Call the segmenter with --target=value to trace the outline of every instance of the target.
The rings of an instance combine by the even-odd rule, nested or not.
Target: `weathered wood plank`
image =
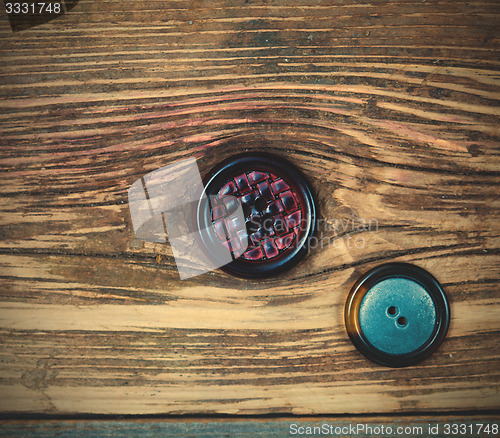
[[[134,1],[93,2],[81,0],[69,14],[32,29],[12,34],[7,20],[1,17],[0,115],[1,131],[0,264],[0,412],[141,414],[164,413],[296,414],[421,412],[499,408],[499,199],[499,109],[498,5],[492,1],[305,2],[301,0],[260,2]],[[181,158],[196,157],[202,175],[223,158],[246,149],[264,149],[286,156],[307,174],[319,198],[324,246],[315,248],[304,262],[285,275],[263,281],[237,279],[218,271],[180,282],[170,246],[136,241],[127,207],[127,188],[142,175]],[[439,351],[421,365],[396,371],[365,361],[348,340],[341,316],[346,295],[359,274],[381,263],[395,260],[414,263],[432,272],[445,287],[453,309],[449,336]]]

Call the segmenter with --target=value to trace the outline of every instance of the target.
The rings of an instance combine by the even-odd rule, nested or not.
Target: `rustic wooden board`
[[[450,436],[465,435],[488,438],[498,435],[499,420],[492,415],[471,417],[447,416],[442,418],[428,417],[393,417],[317,418],[246,419],[181,419],[167,420],[163,419],[93,420],[62,420],[57,421],[37,420],[28,420],[0,421],[0,435],[11,438],[23,437],[50,438],[55,436],[59,438],[116,437],[114,436],[155,438],[159,436],[164,437],[186,438],[193,437],[272,438],[296,436],[318,436],[343,437],[350,436],[398,438],[402,436],[446,438]]]
[[[134,414],[395,413],[499,408],[499,181],[498,101],[499,97],[498,5],[497,1],[215,1],[80,1],[70,13],[32,29],[12,34],[6,15],[1,15],[1,210],[0,411],[5,412]],[[127,205],[127,190],[138,177],[182,158],[196,157],[202,175],[223,158],[246,149],[268,150],[286,156],[307,174],[319,197],[325,242],[289,273],[264,281],[239,280],[218,271],[180,282],[169,245],[140,242],[134,237]],[[390,260],[412,262],[432,272],[443,285],[451,302],[452,320],[448,337],[440,349],[420,366],[394,370],[370,363],[355,350],[345,332],[342,316],[346,295],[359,274]]]

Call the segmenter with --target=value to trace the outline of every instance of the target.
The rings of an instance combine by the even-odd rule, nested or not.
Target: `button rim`
[[[248,262],[239,258],[221,267],[220,269],[233,275],[244,278],[265,278],[277,275],[295,266],[308,252],[309,241],[316,231],[316,220],[318,209],[316,199],[309,182],[302,172],[293,164],[283,157],[268,152],[252,151],[231,156],[224,160],[212,169],[203,180],[204,188],[204,196],[207,198],[220,188],[218,180],[225,180],[226,174],[233,175],[240,171],[246,171],[254,165],[264,168],[277,169],[280,176],[292,181],[297,192],[300,192],[300,197],[306,202],[302,210],[304,215],[307,219],[304,235],[302,242],[289,252],[274,259],[257,262]],[[211,237],[205,228],[207,203],[199,202],[196,214],[197,226],[200,232],[202,247],[209,248]],[[214,188],[213,193],[211,188],[212,184]]]
[[[346,330],[354,346],[367,358],[381,365],[397,368],[409,366],[421,362],[437,350],[443,341],[449,328],[450,318],[450,310],[447,298],[439,282],[427,271],[413,264],[396,262],[382,265],[374,268],[362,275],[352,287],[346,301],[344,314]],[[359,313],[361,302],[368,291],[379,282],[393,277],[409,279],[416,282],[427,291],[434,303],[436,312],[436,321],[434,329],[428,340],[414,351],[404,354],[392,354],[384,352],[373,346],[364,335],[361,329],[359,319]]]

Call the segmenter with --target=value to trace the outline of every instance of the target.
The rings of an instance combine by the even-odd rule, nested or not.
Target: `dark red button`
[[[317,209],[311,189],[306,179],[301,172],[285,159],[271,154],[254,152],[235,156],[223,162],[210,172],[204,183],[207,202],[200,201],[197,213],[198,227],[202,241],[202,246],[207,254],[214,257],[220,252],[214,249],[222,245],[230,250],[233,260],[221,268],[232,274],[244,277],[266,277],[282,272],[296,264],[308,251],[310,238],[314,234]],[[245,223],[241,224],[232,213],[241,206]],[[217,260],[213,260],[215,265],[220,265]]]

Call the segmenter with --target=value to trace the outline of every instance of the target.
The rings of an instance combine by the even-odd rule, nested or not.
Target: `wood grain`
[[[264,414],[385,413],[499,409],[499,199],[499,86],[498,3],[494,1],[217,1],[80,1],[69,14],[28,30],[13,34],[5,14],[0,18],[1,47],[1,210],[0,410],[5,413],[193,414],[197,413]],[[242,150],[267,150],[287,157],[306,173],[319,198],[324,242],[290,273],[264,281],[240,280],[218,271],[180,282],[169,246],[135,240],[127,204],[127,188],[144,174],[183,158],[196,157],[202,176],[221,160]],[[388,369],[369,362],[356,351],[346,335],[342,317],[345,297],[360,274],[389,260],[415,263],[438,277],[451,302],[452,320],[448,337],[436,353],[420,365],[404,369]]]

